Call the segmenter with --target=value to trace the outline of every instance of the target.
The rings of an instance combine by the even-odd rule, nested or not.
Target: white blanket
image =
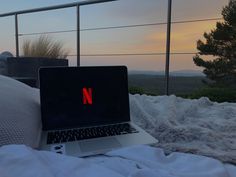
[[[127,177],[125,176],[134,177],[236,177],[236,167],[231,165],[226,165],[217,160],[201,156],[183,153],[173,153],[167,156],[163,152],[161,149],[147,146],[136,146],[112,151],[104,155],[84,159],[80,158],[66,156],[49,152],[32,150],[32,149],[23,145],[8,145],[0,148],[0,177],[73,177],[77,176],[86,177]]]
[[[165,150],[165,152],[176,152],[176,151],[201,155],[212,157],[227,163],[232,163],[236,165],[236,103],[220,103],[212,102],[207,98],[196,99],[194,100],[180,98],[173,95],[171,96],[159,96],[131,95],[130,97],[131,115],[132,121],[147,131],[159,140],[159,142],[156,146]]]

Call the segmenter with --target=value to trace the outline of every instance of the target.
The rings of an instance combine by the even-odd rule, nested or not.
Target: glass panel
[[[212,97],[212,95],[220,95],[224,96],[226,92],[219,94],[215,92],[214,87],[213,89],[205,83],[209,81],[203,73],[203,68],[196,66],[193,61],[193,58],[198,51],[197,48],[197,42],[199,39],[205,42],[205,38],[203,36],[204,32],[210,32],[211,30],[216,28],[216,21],[222,21],[222,19],[218,19],[214,20],[216,18],[222,18],[221,13],[222,9],[228,2],[228,0],[224,0],[220,1],[210,0],[206,2],[205,0],[200,0],[196,1],[192,0],[177,0],[173,2],[173,21],[187,21],[182,23],[175,23],[172,25],[171,42],[171,51],[172,53],[170,62],[170,93],[188,98],[198,98],[202,96],[206,96],[214,101],[218,101],[223,98]],[[217,57],[209,56],[202,56],[203,59],[207,60],[211,60]],[[186,22],[189,20],[197,20],[192,22]],[[199,9],[201,9],[201,13],[199,13]]]
[[[15,55],[15,26],[14,17],[3,17],[5,18],[0,18],[0,27],[1,31],[0,36],[0,53],[5,52],[3,51],[8,51]]]
[[[138,26],[130,28],[125,27],[102,30],[90,31],[81,31],[81,52],[83,55],[81,59],[82,65],[127,65],[129,70],[129,85],[132,93],[138,93],[153,94],[157,95],[164,94],[164,89],[165,85],[164,78],[165,56],[166,32],[166,24],[159,25],[150,25]],[[82,29],[87,29],[99,27],[111,27],[135,25],[150,24],[164,22],[166,22],[167,6],[166,0],[152,0],[148,1],[138,0],[128,0],[124,1],[119,1],[89,6],[81,7],[81,19]],[[130,55],[126,55],[118,56],[115,54],[132,54]],[[98,54],[102,56],[88,56],[86,55],[94,55]],[[104,54],[112,54],[108,56],[103,56]],[[133,54],[142,54],[140,55],[131,55]],[[151,54],[157,54],[155,55],[149,55]]]
[[[80,18],[81,30],[81,61],[82,65],[128,65],[131,76],[135,81],[135,87],[142,87],[143,93],[154,94],[164,94],[164,77],[165,55],[166,32],[166,28],[167,0],[151,0],[147,2],[142,0],[127,0],[125,1],[120,1],[83,6],[81,8]],[[68,57],[70,66],[76,66],[76,8],[63,9],[20,15],[18,19],[19,23],[19,33],[20,55],[23,56],[22,48],[23,44],[26,40],[34,41],[42,34],[46,34],[57,41],[61,41],[64,48],[69,49],[69,53]],[[94,30],[94,28],[103,28],[109,27],[105,30]],[[32,4],[28,4],[28,9],[35,6]],[[104,57],[103,54],[116,54]],[[14,40],[10,47],[14,46]],[[12,28],[14,35],[14,25]],[[134,27],[126,27],[130,25]],[[41,6],[45,6],[43,3]],[[118,26],[122,27],[116,28]]]

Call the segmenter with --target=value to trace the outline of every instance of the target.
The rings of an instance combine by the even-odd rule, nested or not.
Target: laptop
[[[42,132],[40,145],[40,149],[68,155],[81,157],[93,155],[102,154],[108,151],[119,148],[133,145],[144,144],[153,144],[159,142],[157,140],[142,129],[130,121],[130,115],[127,68],[124,66],[99,66],[95,67],[65,67],[43,68],[39,69],[40,87],[41,113],[42,117]]]

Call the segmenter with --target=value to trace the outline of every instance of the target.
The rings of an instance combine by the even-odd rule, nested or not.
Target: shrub
[[[139,95],[145,94],[144,90],[142,88],[138,87],[131,86],[133,87],[129,87],[129,93],[132,94],[141,94]]]
[[[63,58],[63,59],[67,58],[69,52],[63,48],[63,43],[59,41],[56,41],[52,38],[48,36],[42,35],[37,39],[33,41],[27,40],[23,42],[22,50],[23,52],[23,56],[28,57],[39,57],[56,58]]]
[[[208,87],[201,89],[195,92],[188,97],[189,98],[193,99],[197,99],[201,97],[208,97],[211,101],[222,102],[236,102],[236,89],[232,87],[227,88],[225,87]]]
[[[143,95],[143,94],[151,96],[156,96],[158,95],[147,91],[146,91],[143,89],[139,87],[138,87],[133,86],[129,87],[129,93],[132,94],[138,94]]]

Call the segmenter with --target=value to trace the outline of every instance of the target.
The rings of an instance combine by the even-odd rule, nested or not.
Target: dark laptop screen
[[[40,69],[40,89],[41,105],[43,128],[44,130],[69,128],[104,124],[122,122],[130,120],[127,75],[127,68],[123,66],[112,66],[110,67],[68,67],[46,68]]]

